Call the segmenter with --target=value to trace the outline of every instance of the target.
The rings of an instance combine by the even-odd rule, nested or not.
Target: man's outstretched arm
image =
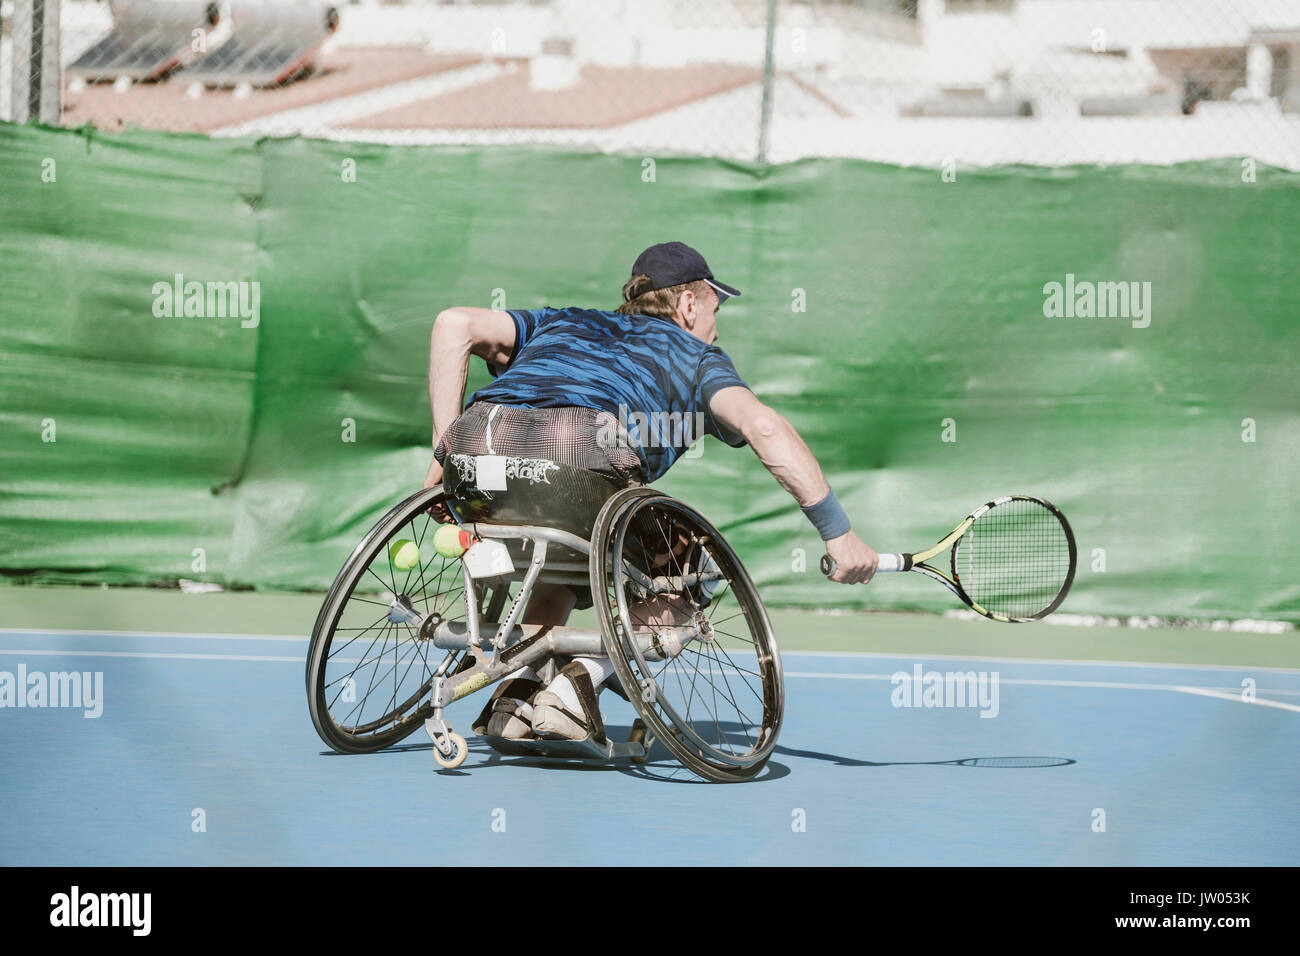
[[[435,449],[442,434],[461,413],[470,355],[478,355],[492,365],[503,366],[508,363],[513,352],[516,337],[514,321],[507,312],[471,307],[456,307],[443,310],[436,318],[432,332],[429,365],[429,395],[432,417],[432,444]],[[441,482],[442,468],[435,458],[426,477],[425,488]]]
[[[835,518],[842,515],[820,466],[808,447],[788,420],[759,400],[747,387],[734,386],[721,389],[714,394],[709,406],[714,418],[744,438],[763,464],[787,492],[791,494],[814,522],[822,528],[828,554],[837,562],[837,570],[831,579],[843,583],[868,582],[876,570],[877,554],[847,527],[839,533]]]

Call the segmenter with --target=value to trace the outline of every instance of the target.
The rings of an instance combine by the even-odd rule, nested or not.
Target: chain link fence
[[[264,3],[228,0],[3,0],[0,51],[0,119],[119,130],[134,127],[225,135],[293,135],[406,144],[544,143],[598,150],[696,154],[776,161],[840,155],[910,165],[1168,162],[1232,156],[1300,169],[1300,3],[1295,0],[660,0],[502,0]]]

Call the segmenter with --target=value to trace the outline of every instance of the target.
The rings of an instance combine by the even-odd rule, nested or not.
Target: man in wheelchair
[[[477,456],[504,456],[579,469],[614,490],[655,481],[701,436],[689,429],[646,429],[646,421],[703,422],[705,431],[733,448],[748,445],[819,531],[837,567],[832,580],[849,584],[869,581],[876,569],[877,554],[856,535],[808,447],[786,419],[756,398],[717,341],[716,311],[739,291],[715,279],[701,254],[680,242],[669,242],[647,248],[636,260],[617,311],[576,308],[502,311],[461,306],[440,312],[433,327],[429,372],[434,454],[424,487],[443,486],[451,499],[463,495]],[[474,728],[476,732],[511,739],[550,738],[579,740],[598,724],[597,696],[614,672],[607,659],[580,657],[567,664],[545,688],[531,668],[523,667],[502,681]],[[524,615],[524,624],[563,625],[574,608],[592,607],[591,589],[538,582]],[[697,584],[684,593],[654,594],[631,610],[636,624],[677,624],[710,600],[710,585]],[[690,565],[709,559],[684,536],[650,556],[650,560]],[[470,355],[483,357],[494,380],[462,404]],[[516,482],[514,496],[530,494],[528,482]],[[537,495],[550,493],[550,486],[535,482]],[[453,521],[450,511],[441,510],[434,517]],[[490,512],[491,502],[473,501]]]

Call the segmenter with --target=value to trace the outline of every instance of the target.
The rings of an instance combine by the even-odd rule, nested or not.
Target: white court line
[[[1237,689],[1191,688],[1186,685],[1064,680],[1008,678],[999,676],[999,684],[1009,684],[1033,686],[1054,686],[1143,690],[1179,690],[1220,697],[1224,699],[1240,699],[1242,693]],[[873,674],[838,674],[827,672],[798,672],[784,671],[785,678],[885,680],[892,680],[893,675]],[[1284,689],[1257,689],[1256,693],[1265,693],[1285,695],[1300,695],[1300,690]]]
[[[1182,685],[1092,681],[1039,680],[1031,679],[999,678],[999,683],[1030,686],[1054,686],[1111,689],[1172,691],[1244,703],[1254,703],[1300,713],[1300,705],[1257,698],[1253,701],[1247,701],[1238,694]],[[63,656],[189,660],[216,660],[242,662],[284,662],[304,664],[304,660],[299,657],[142,652],[120,652],[76,650],[0,649],[0,655]],[[824,672],[784,672],[784,678],[891,681],[893,675],[877,674],[839,674]],[[334,663],[361,663],[354,659],[338,659]]]
[[[7,635],[20,636],[97,636],[109,638],[191,639],[208,640],[289,641],[305,643],[309,640],[306,636],[271,635],[265,634],[214,634],[171,632],[81,630],[53,629],[13,628],[0,627],[0,638]]]
[[[1247,671],[1268,671],[1300,675],[1300,668],[1247,665],[1180,664],[1138,661],[1038,658],[981,657],[977,656],[942,654],[916,654],[881,652],[825,651],[799,650],[789,651],[781,650],[782,658],[801,655],[831,657],[924,661],[931,660],[971,661],[999,663],[1116,667],[1135,668]]]
[[[1000,677],[998,683],[1031,686],[1053,686],[1110,689],[1172,691],[1250,704],[1255,703],[1300,713],[1300,705],[1268,700],[1257,697],[1252,701],[1244,699],[1241,694],[1181,685],[1118,682],[1004,678]],[[892,675],[862,674],[846,675],[821,672],[784,672],[785,678],[881,680],[892,680]]]
[[[1176,688],[1183,692],[1196,695],[1228,700],[1240,700],[1244,703],[1255,703],[1266,706],[1300,712],[1300,706],[1257,697],[1252,701],[1243,701],[1240,695],[1206,688],[1186,687]]]
[[[92,651],[84,650],[14,649],[0,649],[0,655],[63,656],[157,659],[284,662],[290,662],[303,665],[307,662],[302,656],[287,657],[273,656],[146,652]]]
[[[1300,675],[1300,668],[1248,665],[1179,664],[1141,661],[996,657],[943,654],[912,654],[897,652],[782,650],[781,657],[807,656],[920,661],[936,660],[967,661],[999,663],[1142,668],[1173,670],[1217,670],[1252,673],[1262,671]],[[0,627],[0,636],[72,636],[117,638],[131,637],[167,639],[244,640],[284,641],[308,642],[308,637],[266,634],[252,635],[155,631],[119,631],[103,630],[16,628]],[[732,653],[754,653],[733,650]]]
[[[1185,685],[1148,683],[1097,681],[1083,681],[1048,679],[1008,678],[999,676],[999,683],[1036,686],[1055,686],[1144,690],[1158,690],[1177,689]],[[838,674],[831,672],[795,672],[785,671],[784,676],[788,678],[871,680],[892,681],[894,674]]]

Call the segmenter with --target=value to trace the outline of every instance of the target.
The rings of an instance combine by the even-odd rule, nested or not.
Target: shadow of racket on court
[[[895,766],[955,766],[1006,769],[1035,769],[1068,766],[1077,762],[1074,758],[1055,756],[994,756],[970,757],[948,760],[920,761],[868,761],[814,751],[800,750],[778,746],[776,752],[787,756],[826,761],[842,766],[882,767]]]

